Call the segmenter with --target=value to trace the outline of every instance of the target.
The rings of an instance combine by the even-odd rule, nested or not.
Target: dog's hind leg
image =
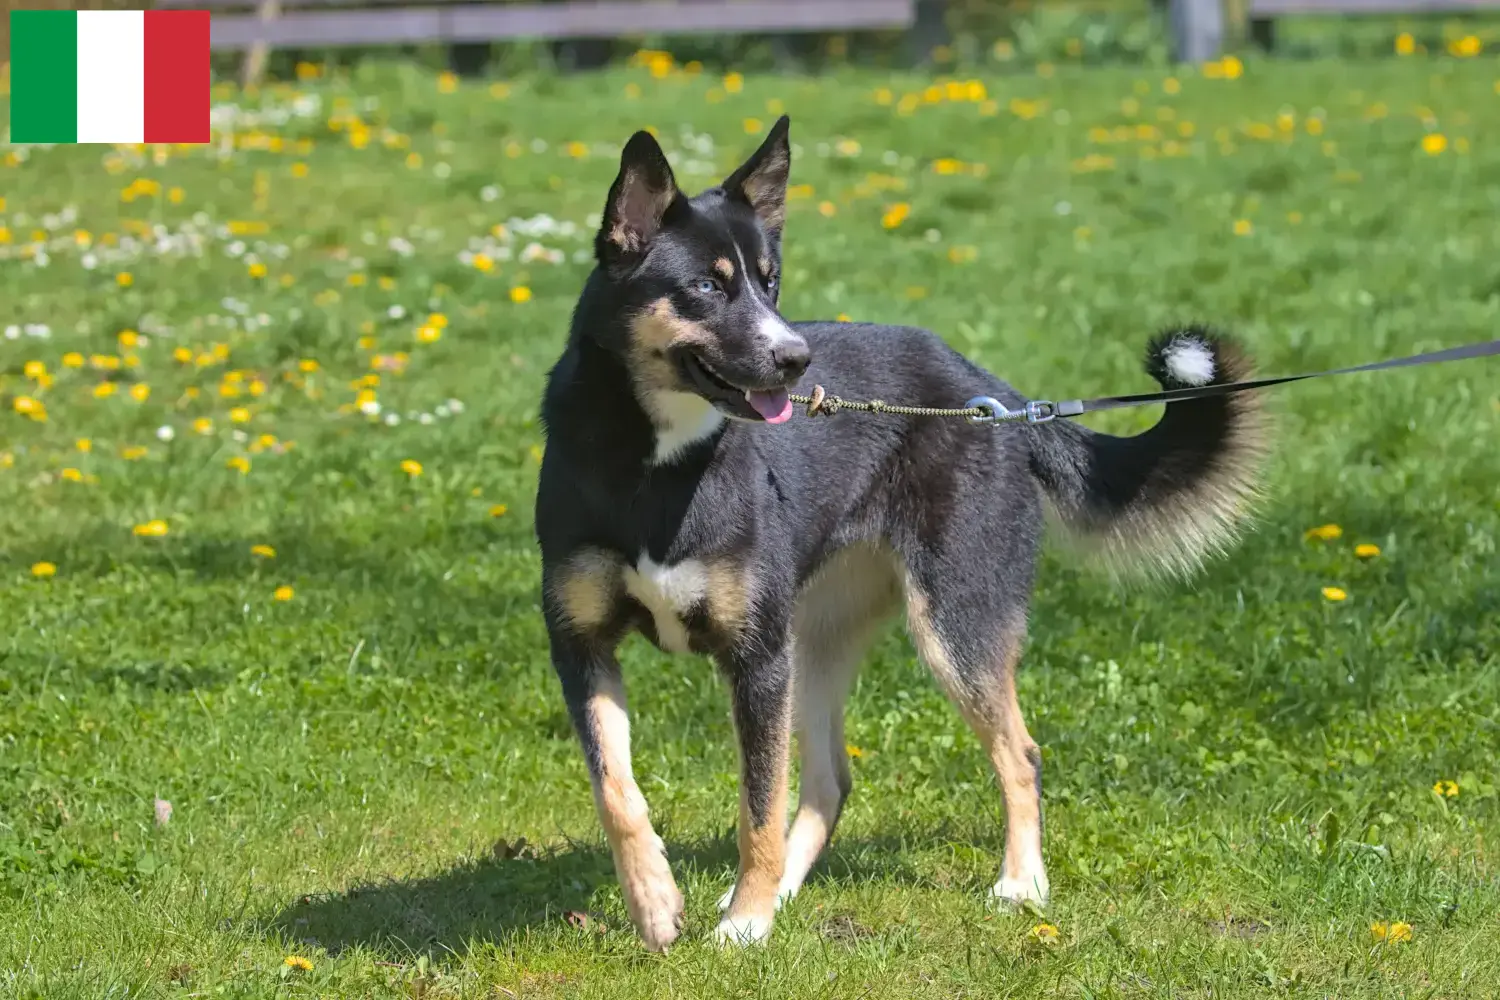
[[[1030,573],[1020,573],[1017,578],[988,581],[963,575],[923,573],[909,571],[905,582],[909,629],[922,657],[977,734],[997,774],[1006,809],[1006,833],[1001,875],[991,893],[998,901],[1046,903],[1049,887],[1041,850],[1041,756],[1023,720],[1016,697],[1015,676],[1025,635],[1025,605]]]

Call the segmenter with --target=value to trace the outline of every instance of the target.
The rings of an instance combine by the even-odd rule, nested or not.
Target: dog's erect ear
[[[668,210],[679,196],[673,173],[661,147],[649,132],[639,130],[628,141],[622,153],[620,171],[610,190],[600,230],[596,238],[596,256],[601,264],[612,265],[630,261],[643,253],[660,228]]]
[[[789,117],[783,114],[775,123],[760,148],[723,183],[722,187],[728,195],[745,201],[754,209],[762,224],[771,233],[779,235],[784,226],[786,194],[790,168]]]

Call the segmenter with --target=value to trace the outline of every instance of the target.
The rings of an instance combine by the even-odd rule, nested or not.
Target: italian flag
[[[18,10],[10,12],[11,52],[10,143],[207,143],[210,139],[209,11],[34,11]]]

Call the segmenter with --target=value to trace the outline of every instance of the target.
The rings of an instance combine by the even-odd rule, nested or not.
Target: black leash
[[[1042,423],[1058,417],[1075,417],[1085,413],[1137,406],[1215,397],[1313,378],[1415,366],[1500,355],[1500,340],[1472,344],[1356,366],[1288,376],[1274,377],[1145,393],[1061,401],[1034,400],[1018,410],[1010,410],[992,397],[977,397],[966,404],[965,410],[980,411],[968,418],[977,424],[1011,420],[1024,420],[1030,423]]]

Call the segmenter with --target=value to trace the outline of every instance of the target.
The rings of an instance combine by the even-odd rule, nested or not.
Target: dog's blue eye
[[[702,279],[696,284],[697,291],[703,294],[711,294],[717,291],[718,287],[717,283],[710,279]]]
[[[768,290],[773,290],[777,287],[778,279],[774,276],[766,277],[766,286]]]

